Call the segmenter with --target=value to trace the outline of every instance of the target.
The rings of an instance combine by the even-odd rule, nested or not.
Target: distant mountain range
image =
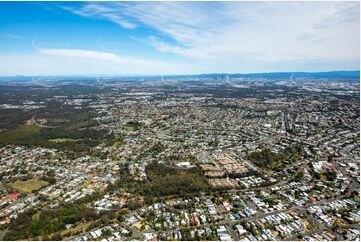
[[[360,70],[354,71],[340,71],[318,72],[281,72],[259,73],[248,73],[244,74],[236,73],[215,73],[205,74],[183,75],[97,75],[99,76],[91,75],[75,75],[71,76],[69,75],[39,76],[0,76],[0,81],[28,81],[35,80],[39,81],[48,79],[57,80],[95,80],[98,78],[110,79],[117,78],[127,79],[128,78],[135,79],[146,78],[144,79],[152,78],[150,79],[159,78],[225,78],[228,76],[230,78],[256,78],[281,79],[304,78],[327,78],[354,79],[360,79]]]
[[[215,78],[230,77],[238,78],[242,77],[247,78],[282,78],[280,79],[287,78],[342,78],[346,78],[359,79],[360,77],[360,72],[359,70],[357,71],[341,71],[319,72],[281,72],[259,73],[251,73],[243,74],[237,73],[233,74],[223,73],[205,74],[193,75],[187,75],[185,76],[190,76],[208,78]]]

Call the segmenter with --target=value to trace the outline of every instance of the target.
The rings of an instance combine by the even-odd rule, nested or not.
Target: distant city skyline
[[[360,10],[359,2],[0,2],[0,75],[153,75],[219,73],[253,73],[276,72],[317,72],[337,70],[360,70]]]

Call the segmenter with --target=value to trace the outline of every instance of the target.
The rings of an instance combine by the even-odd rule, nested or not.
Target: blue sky
[[[169,74],[186,74],[223,72],[234,73],[289,71],[309,71],[354,70],[359,69],[360,55],[360,23],[359,2],[0,2],[0,75],[61,75],[84,74],[94,75]]]

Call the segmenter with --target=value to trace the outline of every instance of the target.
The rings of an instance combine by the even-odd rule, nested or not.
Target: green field
[[[135,127],[131,126],[123,125],[125,126],[121,126],[120,129],[121,130],[128,132],[132,132],[135,131]]]
[[[5,131],[5,132],[0,133],[0,144],[7,144],[26,139],[33,137],[39,134],[39,132],[41,129],[42,128],[34,125],[22,125],[17,128]]]
[[[47,185],[48,183],[48,182],[41,180],[33,179],[29,179],[31,180],[23,181],[17,181],[9,184],[9,186],[18,191],[26,193],[29,193],[33,191],[37,190],[42,187]]]
[[[53,138],[55,139],[50,139],[47,141],[58,143],[71,142],[75,142],[81,140],[81,139],[64,138]]]

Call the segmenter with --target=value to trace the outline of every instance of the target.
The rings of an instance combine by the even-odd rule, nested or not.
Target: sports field
[[[33,179],[29,179],[31,180],[23,181],[17,181],[9,184],[12,188],[18,191],[26,193],[29,193],[33,191],[37,190],[42,187],[47,185],[48,183],[48,182],[41,180]]]

